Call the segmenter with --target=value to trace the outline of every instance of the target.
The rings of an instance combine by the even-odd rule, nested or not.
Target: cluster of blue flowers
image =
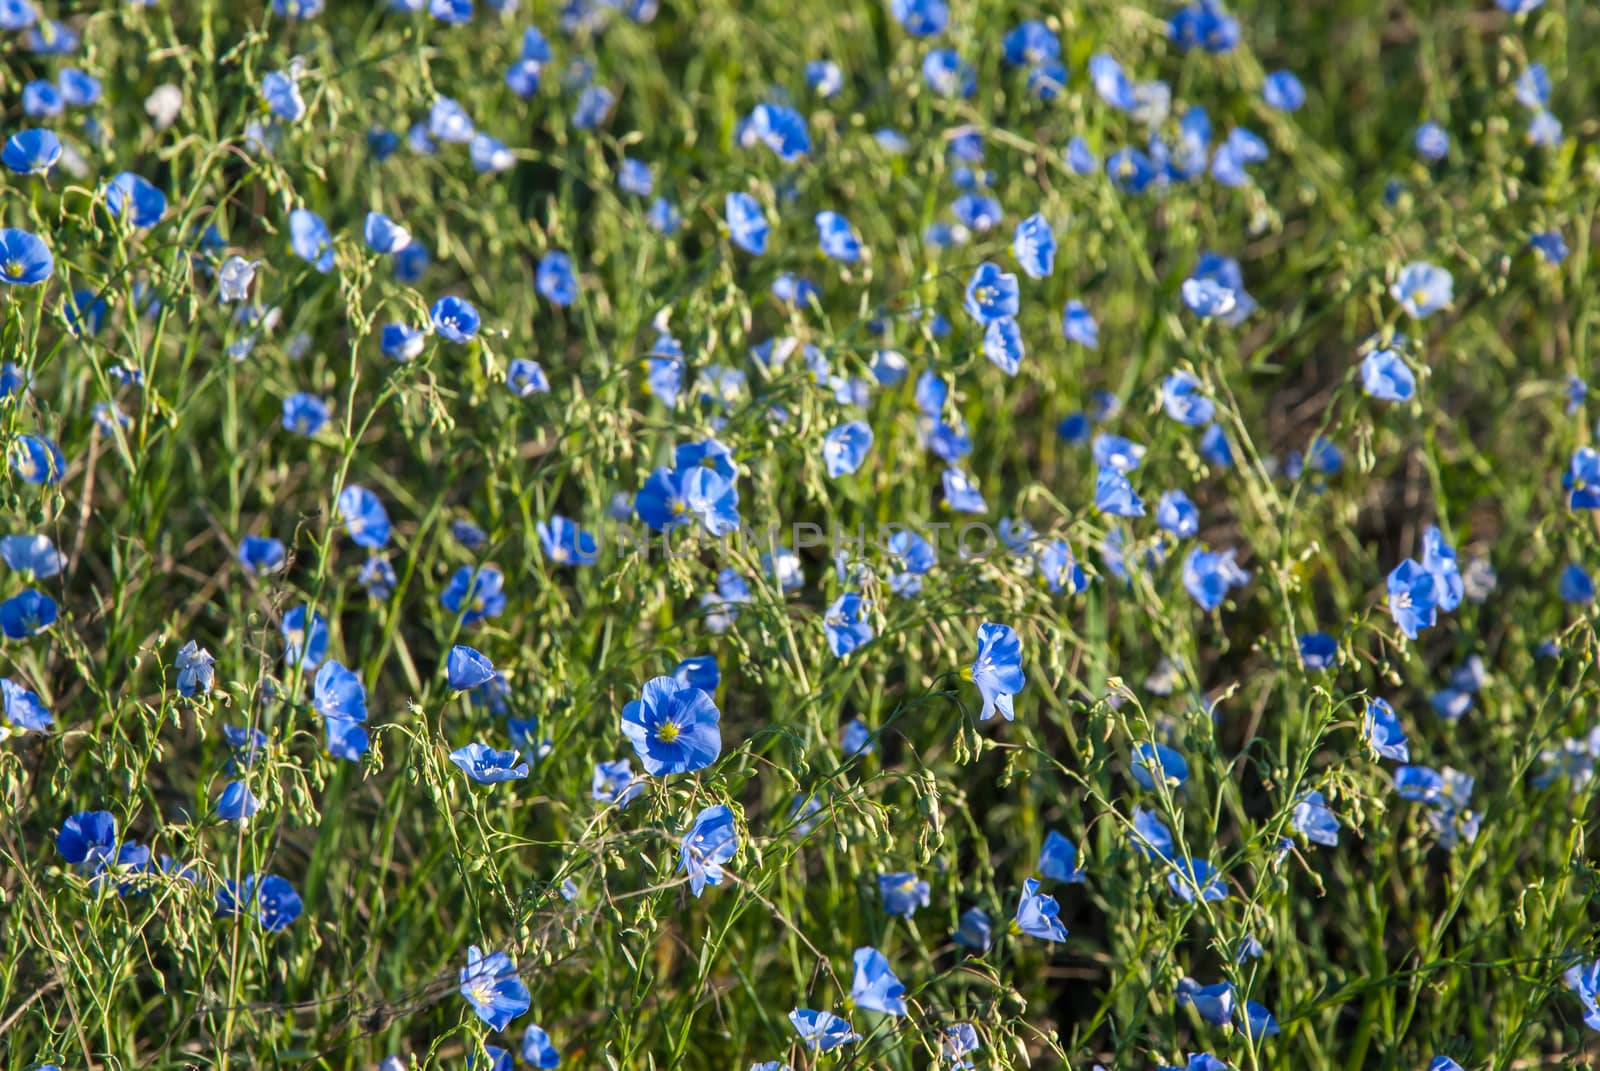
[[[244,13],[141,0],[50,18],[42,0],[0,0],[10,78],[0,206],[0,388],[9,479],[5,563],[0,853],[0,901],[31,904],[0,976],[78,993],[45,915],[76,918],[170,1037],[122,1049],[0,997],[0,1035],[19,1021],[20,1059],[165,1064],[202,1044],[238,1064],[239,1010],[260,998],[285,1053],[356,1044],[325,1022],[304,1026],[318,967],[378,976],[366,946],[404,938],[395,971],[420,993],[395,1031],[362,1027],[395,1067],[567,1065],[813,1067],[824,1052],[866,1065],[975,1068],[1050,1059],[1199,1070],[1403,1061],[1442,1045],[1486,1067],[1569,1050],[1546,1020],[1571,1014],[1600,1031],[1600,959],[1581,925],[1582,823],[1600,752],[1588,706],[1600,458],[1586,426],[1592,212],[1553,193],[1526,208],[1534,181],[1593,183],[1597,156],[1563,134],[1564,90],[1541,62],[1542,0],[1496,0],[1500,97],[1482,119],[1437,87],[1380,150],[1393,178],[1357,221],[1311,120],[1339,108],[1308,72],[1261,65],[1274,40],[1220,0],[1189,0],[1124,33],[1085,14],[900,0],[845,5],[879,58],[812,35],[757,92],[719,55],[720,16],[651,0],[377,0],[271,0]],[[1504,479],[1449,333],[1549,314],[1565,380],[1541,379],[1505,406],[1566,403],[1548,468]],[[1424,1029],[1434,974],[1483,966],[1474,945],[1515,915],[1526,988],[1509,1043]],[[1524,860],[1484,847],[1517,809],[1533,829],[1571,820],[1561,865],[1521,883],[1519,903],[1458,933],[1476,879],[1505,887]],[[1314,975],[1296,943],[1321,941],[1310,891],[1350,898],[1377,943],[1371,961]],[[103,64],[97,50],[171,34],[186,70],[169,84]],[[1365,238],[1283,259],[1321,212]],[[1489,248],[1445,228],[1465,211],[1516,223]],[[881,527],[883,538],[802,542],[793,523]],[[1351,880],[1382,855],[1417,899]],[[1492,169],[1494,196],[1465,207],[1452,173]],[[1098,990],[1083,1008],[1051,984],[1069,960]],[[1516,366],[1518,340],[1494,337],[1463,359]],[[1500,584],[1493,560],[1522,579],[1560,558],[1545,586]]]

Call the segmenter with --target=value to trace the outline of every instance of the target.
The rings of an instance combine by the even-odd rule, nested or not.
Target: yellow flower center
[[[24,266],[22,262],[18,260],[10,260],[5,263],[5,270],[4,274],[11,277],[21,277],[24,272]]]
[[[669,721],[660,725],[656,731],[656,737],[659,742],[670,744],[677,740],[681,731],[678,725]]]
[[[1419,288],[1413,291],[1411,296],[1413,304],[1420,305],[1424,304],[1427,299],[1427,295],[1425,291]]]

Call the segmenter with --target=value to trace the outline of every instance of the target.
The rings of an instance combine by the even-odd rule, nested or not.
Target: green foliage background
[[[6,1066],[363,1068],[392,1052],[458,1068],[486,1036],[454,989],[469,943],[512,952],[533,992],[533,1011],[574,1067],[729,1068],[771,1058],[811,1067],[785,1017],[794,1006],[843,1009],[854,947],[879,946],[907,984],[915,1013],[900,1023],[856,1012],[862,1041],[827,1064],[902,1070],[930,1065],[944,1024],[973,1021],[984,1040],[979,1066],[1154,1067],[1204,1048],[1243,1068],[1420,1068],[1441,1052],[1474,1069],[1587,1064],[1581,1008],[1559,981],[1569,953],[1594,952],[1593,790],[1532,786],[1540,751],[1594,728],[1593,609],[1562,606],[1554,578],[1568,560],[1600,565],[1594,523],[1566,509],[1558,478],[1596,413],[1564,413],[1564,377],[1593,377],[1600,8],[1562,0],[1515,21],[1482,2],[1236,3],[1244,41],[1232,55],[1176,54],[1165,37],[1166,4],[955,2],[946,39],[978,68],[972,101],[934,99],[921,83],[922,52],[877,2],[664,0],[658,19],[565,39],[549,3],[456,29],[335,0],[320,19],[288,24],[249,4],[197,3],[63,5],[86,43],[78,64],[104,80],[97,144],[76,128],[90,174],[0,188],[0,220],[47,236],[58,262],[48,286],[1,294],[3,356],[33,373],[32,393],[0,413],[7,436],[44,428],[71,463],[58,487],[8,486],[4,529],[50,533],[72,562],[52,589],[63,617],[46,639],[0,648],[0,662],[48,700],[59,730],[0,746],[0,1062]],[[1004,555],[962,562],[949,544],[919,598],[890,597],[881,558],[867,583],[879,639],[846,660],[827,652],[821,614],[842,586],[824,551],[807,554],[808,588],[785,599],[748,545],[647,558],[608,541],[596,567],[565,571],[543,559],[533,525],[556,511],[601,529],[610,499],[714,427],[709,403],[669,411],[643,392],[639,365],[664,309],[694,368],[742,366],[753,384],[715,431],[736,452],[746,521],[854,526],[938,521],[938,465],[920,447],[909,381],[873,400],[874,451],[858,476],[827,480],[819,444],[842,410],[802,367],[764,378],[744,355],[761,338],[796,334],[855,376],[884,344],[866,322],[921,305],[947,310],[957,330],[943,341],[901,316],[888,343],[950,380],[991,510],[1068,540],[1097,580],[1081,597],[1054,597]],[[1154,525],[1130,525],[1131,586],[1104,577],[1092,462],[1053,430],[1102,387],[1127,403],[1115,429],[1149,446],[1139,488],[1185,487],[1203,510],[1205,544],[1238,547],[1253,580],[1218,614],[1200,613],[1179,584],[1180,556],[1145,567]],[[1274,149],[1241,191],[1204,181],[1137,198],[1069,172],[1060,151],[1079,132],[1102,154],[1145,134],[1092,96],[1083,68],[1102,49],[1210,111],[1216,131],[1248,124]],[[588,798],[592,764],[629,754],[617,717],[644,681],[701,652],[722,664],[723,758],[703,775],[670,778],[622,813]],[[54,855],[53,834],[72,811],[104,807],[143,840],[213,879],[269,869],[301,890],[306,914],[284,935],[212,919],[210,892],[158,875],[134,898],[95,893]],[[371,688],[373,749],[361,767],[329,759],[298,679],[279,665],[281,613],[308,600],[330,616],[338,656]],[[1014,380],[983,361],[959,294],[977,262],[1009,262],[1010,226],[1037,209],[1058,223],[1057,272],[1022,293],[1028,357]],[[449,750],[502,729],[444,686],[443,652],[473,643],[511,676],[513,716],[537,718],[554,747],[526,782],[476,787],[447,762]],[[1431,522],[1499,572],[1496,593],[1407,644],[1382,609],[1383,579]],[[1411,731],[1413,760],[1475,773],[1482,834],[1446,852],[1359,738],[1365,694],[1387,695]],[[364,144],[370,124],[405,130],[443,92],[518,154],[511,174],[478,176],[459,148],[374,163]],[[945,133],[968,123],[982,131],[1005,225],[944,253],[919,238],[954,198]],[[223,352],[241,333],[191,254],[195,229],[214,224],[261,268],[258,293],[283,319],[242,363]],[[1001,933],[1049,828],[1079,844],[1088,883],[1057,890],[1071,935],[1061,947]],[[395,598],[370,604],[330,506],[350,481],[378,491],[396,522]],[[1232,898],[1187,906],[1125,841],[1133,804],[1158,808],[1190,851],[1224,868]],[[957,678],[986,619],[1018,629],[1029,679],[1014,724],[976,723],[977,691]],[[437,596],[469,554],[448,532],[464,516],[488,530],[512,607],[467,637]],[[743,840],[729,883],[694,900],[675,871],[680,830],[713,801],[734,804]],[[377,352],[381,322],[419,322],[443,292],[465,295],[484,313],[484,339],[396,366]],[[1239,256],[1261,311],[1235,332],[1191,317],[1176,290],[1204,250]],[[1159,417],[1158,384],[1182,366],[1209,384],[1240,464],[1222,472],[1198,457],[1192,432]],[[1037,104],[1001,60],[1000,35],[1025,16],[1059,29],[1072,82],[1058,103]],[[1172,995],[1181,976],[1226,980],[1273,1009],[1284,1033],[1264,1043],[1202,1025]],[[227,774],[220,725],[254,719],[273,739],[250,783],[266,807],[242,830],[206,817]],[[735,143],[735,124],[776,85],[809,112],[813,151],[798,168]],[[1357,347],[1391,326],[1413,335],[1418,401],[1390,407],[1360,393]],[[260,76],[300,55],[310,115],[267,154],[247,142]],[[360,220],[374,208],[401,220],[435,255],[423,284],[405,287],[359,243]],[[129,234],[97,202],[98,181],[126,168],[157,182],[172,205],[154,232]],[[1423,324],[1405,322],[1386,291],[1399,266],[1419,258],[1450,267],[1456,304]],[[1131,745],[1171,729],[1194,771],[1183,792],[1139,793],[1127,771]],[[1531,150],[1511,83],[1535,59],[1549,66],[1565,145]],[[650,161],[685,218],[678,236],[659,236],[614,179],[622,154]],[[1320,787],[1345,825],[1341,846],[1275,855],[1295,798]],[[738,255],[719,231],[724,193],[752,191],[775,219],[768,257]],[[287,252],[286,212],[303,204],[338,232],[339,272],[318,276]],[[619,100],[603,132],[574,130],[563,70],[583,56]],[[754,598],[728,633],[713,636],[697,599],[727,564],[749,577]],[[1427,707],[1452,668],[1476,652],[1490,671],[1473,711],[1449,725]],[[219,691],[199,705],[178,699],[168,665],[190,637],[218,655]],[[845,211],[872,255],[849,270],[820,260],[811,215],[825,207]],[[519,101],[501,80],[532,23],[557,51],[536,100]],[[550,248],[573,252],[584,294],[565,314],[534,294],[534,264]],[[1344,473],[1289,481],[1270,465],[1321,434],[1346,450]],[[907,922],[881,910],[876,876],[903,869],[932,882],[932,904]],[[258,582],[232,560],[239,537],[254,531],[292,543],[289,572]],[[281,399],[300,390],[332,398],[335,422],[310,442],[280,428]],[[0,94],[14,130],[21,84],[58,68],[5,39]],[[1289,116],[1259,102],[1263,70],[1296,70],[1309,102]],[[966,956],[947,936],[973,904],[997,920],[991,953]],[[554,392],[518,400],[500,382],[511,356],[541,360]],[[820,308],[794,311],[767,293],[780,271],[804,271],[823,289]],[[1098,351],[1062,342],[1059,310],[1078,296],[1100,319]],[[62,311],[74,286],[107,302],[105,329],[77,338]],[[1302,670],[1294,637],[1318,627],[1340,638],[1336,670]],[[826,55],[848,75],[835,101],[808,98],[803,63]],[[177,125],[153,131],[142,102],[163,81],[184,91]],[[1425,168],[1410,136],[1429,117],[1453,134],[1448,160]],[[1537,263],[1527,236],[1556,226],[1573,250],[1560,269]],[[875,730],[873,754],[846,759],[836,730],[855,715]],[[119,435],[96,433],[90,406],[117,396],[132,421]],[[129,362],[146,372],[145,390],[118,392],[108,370]],[[1164,656],[1180,666],[1170,697],[1144,684]],[[897,158],[870,137],[887,125],[913,139]],[[813,831],[796,830],[796,797],[820,803]],[[153,286],[161,311],[141,319],[134,284]],[[1266,945],[1261,961],[1233,963],[1247,932]]]

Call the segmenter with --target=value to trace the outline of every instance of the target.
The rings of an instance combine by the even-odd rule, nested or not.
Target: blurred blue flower
[[[1178,859],[1170,859],[1167,880],[1170,889],[1186,902],[1223,900],[1228,898],[1227,889],[1215,867],[1208,860],[1188,858]]]
[[[509,956],[502,951],[486,955],[474,944],[469,948],[467,964],[459,973],[460,992],[483,1022],[494,1030],[504,1030],[514,1018],[527,1011],[531,1003],[530,993],[518,974]]]
[[[1018,284],[1015,276],[1005,272],[996,264],[986,261],[977,268],[967,286],[965,298],[965,309],[981,324],[986,325],[998,319],[1015,317],[1019,309]]]
[[[1037,869],[1044,878],[1065,883],[1084,883],[1085,875],[1077,866],[1078,849],[1069,839],[1052,829],[1048,831],[1038,859]]]
[[[44,579],[60,574],[66,560],[48,536],[42,534],[26,535],[19,534],[0,537],[0,558],[9,568],[29,575],[36,579]]]
[[[1301,634],[1298,638],[1298,650],[1301,663],[1306,669],[1315,671],[1331,668],[1336,664],[1338,647],[1336,639],[1325,632],[1317,631]]]
[[[1442,159],[1448,154],[1450,146],[1450,137],[1441,125],[1433,121],[1426,121],[1417,128],[1413,136],[1413,146],[1418,155],[1427,162],[1436,162]]]
[[[789,1018],[800,1038],[807,1048],[819,1052],[826,1052],[859,1039],[848,1021],[829,1012],[797,1008],[790,1013]]]
[[[214,657],[191,639],[178,652],[174,661],[174,667],[177,671],[176,688],[181,695],[190,698],[210,692],[214,682]]]
[[[1235,991],[1231,983],[1223,982],[1201,987],[1193,978],[1183,977],[1176,988],[1177,1005],[1193,1007],[1202,1020],[1214,1026],[1227,1026],[1232,1020],[1235,1009]]]
[[[873,434],[870,427],[863,421],[852,421],[833,428],[825,437],[822,452],[827,474],[832,478],[855,473],[860,467],[873,444]]]
[[[570,256],[564,251],[550,251],[541,258],[536,270],[536,288],[540,294],[557,305],[564,307],[572,305],[578,298],[579,285],[573,270]]]
[[[53,716],[37,694],[8,678],[2,678],[0,682],[0,691],[3,695],[3,713],[7,723],[19,730],[41,732],[48,731],[54,724]]]
[[[624,758],[610,762],[600,762],[595,765],[591,783],[591,799],[613,804],[620,808],[625,807],[644,792],[645,780],[633,774],[630,761]]]
[[[990,920],[987,914],[979,908],[973,907],[964,911],[960,917],[958,930],[952,935],[955,942],[969,949],[980,952],[986,950],[991,942],[992,932]]]
[[[22,130],[9,136],[0,152],[0,160],[13,172],[24,175],[45,175],[62,156],[62,146],[57,136],[51,130],[35,128]]]
[[[470,302],[454,295],[446,295],[434,303],[430,310],[430,320],[435,331],[449,341],[458,344],[468,344],[476,336],[481,321],[478,311]]]
[[[1098,326],[1093,316],[1081,301],[1072,300],[1067,302],[1063,310],[1062,331],[1064,338],[1092,350],[1098,348]]]
[[[1561,572],[1558,585],[1558,592],[1562,600],[1570,604],[1582,604],[1592,602],[1595,596],[1595,585],[1587,571],[1579,563],[1568,563]]]
[[[905,987],[891,969],[886,958],[875,947],[856,948],[853,958],[854,974],[850,998],[857,1007],[890,1015],[903,1016],[907,1014],[904,998]]]
[[[473,648],[456,644],[447,655],[447,675],[449,686],[456,691],[467,691],[484,685],[494,677],[496,671],[488,658]]]
[[[913,916],[918,908],[928,906],[930,902],[931,888],[928,882],[919,879],[911,872],[879,874],[878,887],[884,910],[889,914],[909,919]]]
[[[825,256],[844,263],[855,263],[861,259],[862,251],[861,243],[846,217],[839,213],[831,211],[823,211],[816,214],[814,221],[818,232],[819,247]]]
[[[1437,620],[1438,593],[1433,575],[1412,559],[1407,558],[1390,573],[1387,579],[1387,605],[1397,625],[1408,639],[1415,639],[1420,630],[1432,626]]]
[[[472,742],[457,749],[450,754],[450,760],[472,780],[481,784],[491,784],[526,778],[529,773],[529,767],[516,750],[497,750],[479,742]]]
[[[1291,112],[1299,110],[1304,104],[1306,97],[1305,90],[1301,82],[1293,72],[1286,70],[1277,70],[1266,76],[1262,90],[1263,99],[1268,106],[1281,111]]]
[[[1453,300],[1453,278],[1449,272],[1430,263],[1418,261],[1406,265],[1390,288],[1390,293],[1402,306],[1408,315],[1418,319],[1423,319],[1450,305]]]
[[[0,629],[8,639],[19,640],[33,637],[50,627],[57,619],[57,605],[51,597],[30,587],[0,604]]]
[[[325,618],[306,604],[302,604],[285,613],[281,626],[281,633],[285,641],[284,662],[291,667],[300,667],[306,670],[314,670],[320,665],[326,653],[329,637]]]
[[[1379,349],[1369,353],[1363,360],[1360,368],[1364,392],[1370,396],[1389,402],[1408,402],[1415,396],[1416,381],[1414,375],[1397,350],[1390,349]]]
[[[1012,249],[1023,272],[1033,279],[1047,278],[1052,272],[1057,245],[1053,231],[1049,223],[1042,214],[1036,213],[1019,222],[1013,233]]]
[[[701,896],[706,885],[721,885],[724,875],[723,866],[731,860],[738,847],[737,833],[731,809],[724,805],[716,805],[702,810],[696,817],[680,844],[679,872],[687,873],[691,888],[696,897]]]
[[[1186,538],[1196,535],[1199,530],[1199,510],[1183,491],[1175,489],[1165,492],[1158,501],[1156,515],[1158,526],[1181,538]]]
[[[1145,514],[1143,502],[1136,493],[1127,477],[1112,467],[1100,467],[1096,481],[1095,506],[1101,513],[1117,517],[1139,517]]]
[[[521,1058],[532,1067],[546,1071],[560,1066],[560,1056],[546,1031],[536,1025],[529,1025],[525,1032],[521,1049]]]
[[[1182,369],[1171,372],[1163,383],[1161,391],[1163,409],[1170,418],[1185,426],[1200,427],[1211,423],[1215,414],[1215,403],[1204,392],[1204,384],[1192,373]]]
[[[226,785],[216,805],[217,816],[222,820],[240,822],[251,818],[260,809],[260,802],[244,781],[232,781]]]
[[[1296,831],[1312,843],[1330,847],[1337,846],[1339,839],[1339,823],[1337,818],[1327,806],[1323,793],[1313,790],[1302,795],[1292,810],[1292,822]]]
[[[866,605],[858,592],[846,592],[838,597],[829,607],[824,618],[824,627],[830,649],[835,656],[842,657],[874,639],[875,631],[871,622],[865,619]]]
[[[1180,788],[1189,778],[1188,764],[1182,754],[1168,746],[1145,740],[1134,747],[1129,772],[1144,790],[1155,790],[1158,781],[1169,788]]]
[[[454,573],[450,584],[441,595],[441,604],[452,612],[459,615],[463,626],[475,625],[489,618],[497,617],[504,611],[507,601],[504,592],[504,576],[499,569],[489,565],[477,567],[463,565]]]
[[[328,273],[334,266],[335,261],[332,235],[323,219],[315,213],[298,207],[290,213],[289,223],[291,246],[294,253],[320,273]]]

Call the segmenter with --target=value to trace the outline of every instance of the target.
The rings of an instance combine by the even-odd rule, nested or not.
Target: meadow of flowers
[[[1067,0],[0,0],[0,389],[6,478],[0,540],[0,1069],[745,1068],[1496,1069],[1589,1065],[1600,1050],[1600,868],[1587,840],[1600,746],[1593,667],[1600,538],[1595,222],[1600,209],[1600,7],[1580,0]]]

